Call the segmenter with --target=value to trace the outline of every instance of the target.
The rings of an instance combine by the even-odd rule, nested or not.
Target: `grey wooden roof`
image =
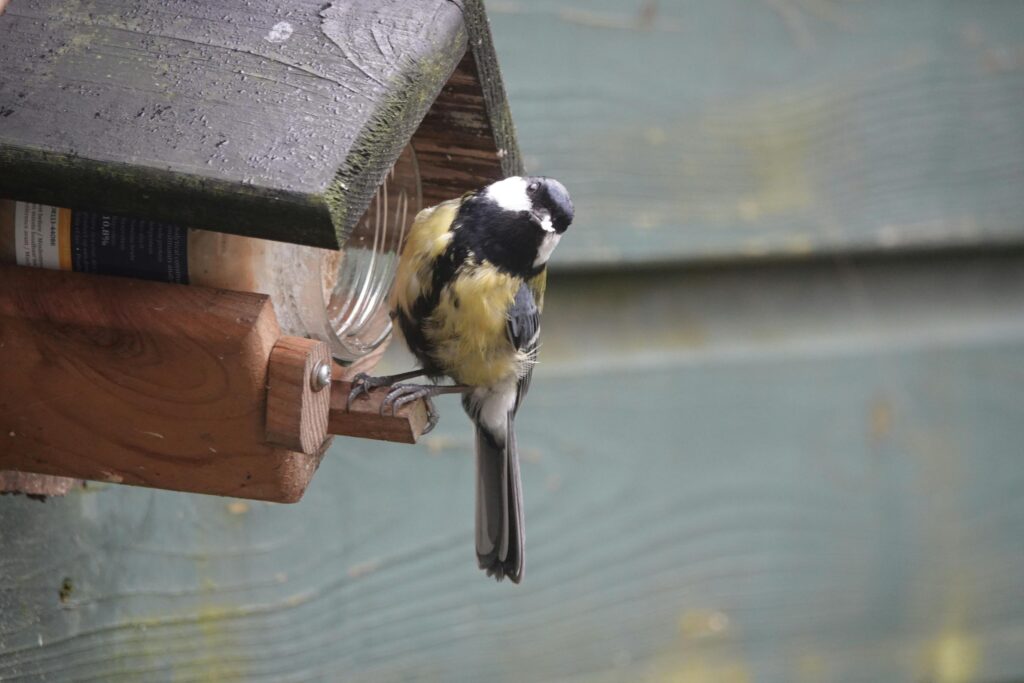
[[[518,158],[483,10],[479,2],[454,3],[448,0],[361,0],[327,3],[317,0],[231,2],[183,1],[170,3],[121,0],[99,4],[81,4],[49,0],[19,0],[0,19],[0,196],[141,216],[191,226],[329,247],[341,245],[391,164],[405,146],[466,53],[470,72],[492,80],[484,88],[476,80],[477,118],[471,134],[487,138],[491,155],[484,154],[485,177],[518,171]],[[488,178],[466,177],[464,190]],[[446,132],[458,139],[457,125]]]

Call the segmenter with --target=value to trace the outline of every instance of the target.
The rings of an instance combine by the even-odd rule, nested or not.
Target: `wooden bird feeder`
[[[45,0],[0,0],[0,198],[331,250],[343,257],[365,241],[398,249],[396,231],[367,230],[368,207],[387,205],[387,182],[404,183],[415,172],[416,206],[428,206],[522,170],[484,10],[479,0],[370,0],[227,3],[116,0],[100,6]],[[60,493],[68,477],[282,502],[300,499],[334,434],[413,443],[427,422],[423,403],[410,404],[391,417],[378,414],[383,388],[344,410],[352,373],[372,367],[373,353],[347,368],[332,362],[330,341],[288,333],[279,302],[266,294],[77,272],[69,259],[47,269],[0,264],[0,471],[0,485],[30,493]],[[281,277],[316,280],[299,271]],[[384,305],[379,285],[372,305]]]

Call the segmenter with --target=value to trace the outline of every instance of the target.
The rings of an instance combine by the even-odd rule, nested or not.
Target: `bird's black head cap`
[[[550,218],[552,226],[558,235],[564,233],[574,219],[574,206],[567,190],[563,184],[554,178],[540,177],[529,177],[526,192],[530,198],[534,213],[541,221],[545,211]]]
[[[457,221],[455,248],[463,248],[492,263],[502,270],[523,277],[530,277],[542,271],[558,242],[573,220],[574,208],[568,192],[563,184],[552,178],[537,176],[526,177],[514,176],[495,182],[470,196],[463,203]]]

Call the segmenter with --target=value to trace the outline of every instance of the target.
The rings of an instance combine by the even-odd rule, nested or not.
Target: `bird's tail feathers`
[[[477,486],[476,493],[476,550],[480,567],[499,580],[507,577],[514,583],[519,583],[522,578],[525,564],[523,510],[519,463],[513,426],[513,416],[510,412],[507,421],[506,437],[503,444],[477,424],[476,431]]]

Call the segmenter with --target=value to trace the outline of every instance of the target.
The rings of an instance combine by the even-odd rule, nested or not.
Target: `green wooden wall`
[[[518,1],[488,4],[527,166],[563,178],[576,197],[580,215],[554,259],[539,368],[519,421],[527,520],[527,570],[523,585],[494,584],[476,570],[472,544],[473,472],[470,429],[455,399],[441,399],[442,423],[420,448],[338,440],[300,505],[284,506],[99,485],[45,502],[0,496],[0,681],[528,681],[702,683],[1007,683],[1024,680],[1024,239],[1024,4],[1010,1],[692,0],[623,3]],[[398,370],[407,360],[395,351],[386,362]]]
[[[1024,128],[1019,114],[1024,108],[1023,6],[1017,1],[895,0],[510,0],[488,3],[527,167],[568,179],[579,206],[580,231],[560,247],[562,264],[607,264],[711,258],[720,259],[829,252],[884,251],[903,246],[951,246],[1019,242],[1023,237]]]

